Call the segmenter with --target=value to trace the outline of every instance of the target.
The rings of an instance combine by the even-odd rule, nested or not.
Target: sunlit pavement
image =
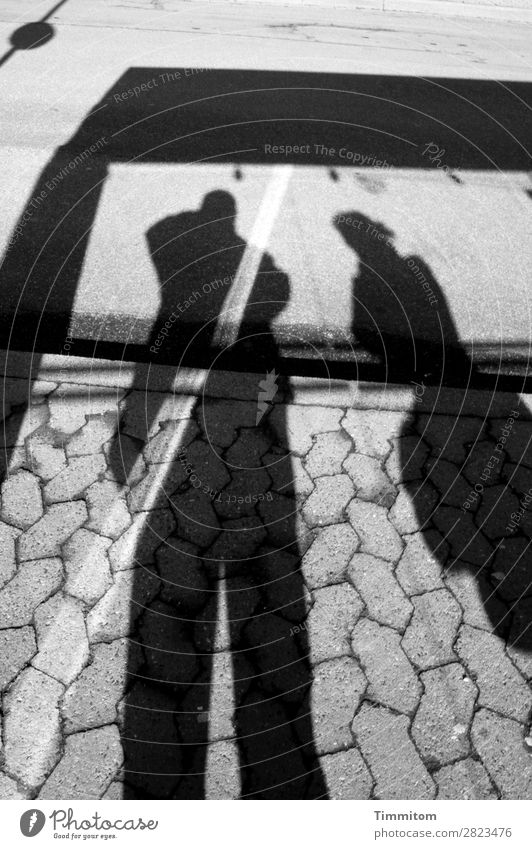
[[[528,27],[407,15],[270,7],[172,2],[123,4],[70,0],[50,18],[51,36],[39,49],[11,51],[10,35],[22,22],[37,18],[35,3],[4,2],[1,12],[6,58],[0,69],[4,89],[2,264],[3,395],[0,592],[0,677],[2,710],[1,798],[161,798],[531,798],[531,499],[530,396],[471,388],[483,366],[523,376],[529,355],[529,164],[518,134],[506,144],[522,113],[509,108],[530,82]],[[189,112],[188,131],[231,111],[262,120],[275,103],[285,124],[221,150],[198,134],[183,149],[165,144],[182,119],[153,109],[204,90],[217,97]],[[314,94],[324,72],[359,90],[357,108],[325,135],[288,117],[293,102],[271,93],[274,73],[301,75],[331,123],[344,118],[343,100]],[[224,305],[211,340],[230,347],[246,325],[253,285],[260,274],[280,292],[247,328],[265,344],[248,344],[235,371],[222,370],[208,345],[206,371],[197,351],[177,368],[185,339]],[[162,239],[167,228],[187,221],[191,233],[212,222],[214,208],[231,226],[188,238],[182,257],[193,267],[215,231],[218,254],[236,246],[234,261],[215,261],[173,294],[171,319]],[[315,355],[323,378],[338,348],[353,352],[348,381],[303,378],[278,363],[291,346]],[[360,351],[379,361],[383,350],[367,339],[368,319],[388,338],[398,326],[412,337],[380,364],[395,384],[357,380]],[[415,88],[415,117],[372,107],[381,85],[402,97]],[[477,101],[458,108],[438,86],[407,83],[411,75],[474,92]],[[244,107],[216,100],[253,78],[268,84],[270,96],[248,92]],[[444,356],[454,349],[457,390],[439,383],[447,365],[415,344],[435,342]],[[117,359],[76,356],[101,339]],[[482,114],[486,91],[501,90],[493,115]],[[119,360],[136,346],[151,366]],[[398,363],[413,358],[401,384]],[[252,359],[253,348],[263,350],[260,370]],[[147,87],[129,95],[129,80]],[[194,162],[211,154],[226,160]]]
[[[289,282],[289,298],[274,324],[279,341],[328,353],[331,345],[371,356],[356,330],[373,306],[359,297],[355,280],[361,269],[361,236],[382,251],[378,269],[392,295],[396,277],[408,266],[412,288],[439,288],[459,338],[474,361],[522,374],[528,362],[530,310],[527,270],[531,260],[527,87],[530,78],[529,26],[413,15],[307,8],[262,7],[171,2],[156,10],[151,3],[118,6],[69,0],[50,18],[55,33],[41,48],[17,51],[2,65],[6,120],[3,127],[4,203],[0,241],[5,250],[0,320],[7,335],[14,314],[25,326],[43,311],[39,333],[52,326],[59,353],[69,333],[80,339],[146,345],[161,302],[160,284],[146,238],[148,230],[167,216],[198,216],[203,200],[213,189],[228,192],[235,203],[234,234],[238,242],[266,251]],[[35,4],[6,3],[2,9],[6,42],[20,20],[31,20]],[[413,302],[405,308],[420,326],[427,326],[422,306]],[[198,258],[193,234],[187,238],[185,261]],[[312,94],[288,97],[289,86],[313,87]],[[189,143],[169,143],[186,131]],[[395,311],[376,320],[395,323]],[[258,89],[256,94],[236,95],[241,88]],[[412,75],[434,82],[412,85]],[[341,96],[333,87],[361,93]],[[211,128],[237,121],[225,131]],[[266,93],[275,84],[281,93]]]
[[[205,754],[192,798],[290,797],[293,753],[303,751],[297,799],[326,794],[333,798],[530,798],[530,756],[525,745],[530,707],[530,613],[532,600],[529,567],[530,400],[508,394],[295,379],[278,388],[257,424],[264,375],[184,372],[68,357],[46,357],[30,384],[31,357],[11,354],[4,366],[12,408],[5,410],[3,441],[11,469],[2,490],[1,684],[4,691],[2,798],[143,798],[161,791],[173,798],[186,797],[185,756],[196,746]],[[269,742],[246,749],[245,716],[251,701],[243,680],[259,695],[262,729]],[[208,675],[190,669],[191,657],[211,657]],[[301,739],[305,725],[297,705],[307,698],[310,739]],[[137,752],[135,740],[147,741],[150,752]],[[322,794],[316,792],[315,771],[322,775]],[[167,710],[180,716],[168,724]]]

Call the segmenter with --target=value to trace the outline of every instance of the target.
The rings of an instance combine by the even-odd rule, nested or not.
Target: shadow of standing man
[[[148,468],[143,478],[130,489],[128,506],[143,522],[134,557],[128,688],[123,715],[125,797],[188,799],[225,796],[231,783],[239,784],[241,798],[296,799],[325,797],[326,789],[315,751],[309,703],[311,678],[305,627],[307,605],[300,569],[300,547],[295,520],[297,505],[286,432],[277,414],[274,428],[270,423],[274,398],[280,391],[276,376],[278,360],[271,324],[289,298],[289,280],[264,253],[244,312],[249,339],[239,350],[258,345],[269,362],[267,377],[251,390],[249,376],[232,373],[229,393],[216,392],[224,356],[214,344],[215,329],[232,318],[223,313],[227,294],[238,282],[238,273],[247,245],[235,230],[236,205],[230,193],[219,191],[207,194],[200,209],[168,218],[151,228],[147,237],[160,282],[161,305],[150,343],[153,352],[162,348],[168,336],[182,332],[182,316],[194,329],[199,349],[209,353],[211,368],[195,387],[200,391],[187,403],[168,386],[158,402],[147,381],[145,393],[133,393],[120,440],[132,441],[126,430],[136,421],[135,451],[143,453]],[[126,452],[119,444],[115,450],[115,477],[127,481]],[[234,698],[234,717],[216,708],[216,697],[222,690]],[[211,746],[210,771],[217,777],[207,784],[207,753]],[[213,691],[213,658],[217,661],[217,692]],[[167,326],[168,335],[159,333],[172,313],[179,316]],[[130,467],[136,456],[129,443]]]

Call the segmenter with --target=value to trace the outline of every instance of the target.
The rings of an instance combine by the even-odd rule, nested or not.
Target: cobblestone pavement
[[[0,677],[2,692],[2,742],[0,796],[5,799],[147,798],[239,798],[444,799],[531,798],[532,762],[526,742],[531,708],[532,642],[530,414],[526,398],[503,394],[296,380],[275,384],[276,394],[259,415],[258,398],[269,396],[261,375],[210,374],[199,381],[163,368],[136,368],[68,357],[45,357],[30,383],[28,356],[10,355],[4,387],[3,461],[10,466],[1,492]]]

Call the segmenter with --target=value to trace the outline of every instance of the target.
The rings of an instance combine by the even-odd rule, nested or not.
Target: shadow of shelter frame
[[[0,327],[3,347],[27,348],[30,337],[35,350],[57,352],[74,332],[78,353],[149,361],[151,356],[145,343],[150,331],[148,320],[132,320],[131,326],[119,327],[111,315],[101,326],[95,341],[93,323],[78,315],[72,324],[74,300],[91,231],[110,166],[115,163],[210,163],[276,165],[280,163],[324,166],[330,169],[345,163],[338,151],[346,148],[358,155],[357,168],[371,168],[380,162],[392,167],[426,169],[435,167],[423,152],[434,139],[445,152],[446,168],[511,172],[528,170],[531,160],[526,146],[531,136],[530,83],[524,82],[345,74],[149,67],[128,69],[102,97],[66,144],[60,146],[39,177],[16,226],[0,272],[2,291]],[[339,362],[341,377],[354,359],[366,369],[360,376],[382,378],[382,368],[358,339],[322,351],[323,359]],[[166,362],[177,363],[198,328],[188,325],[165,351]],[[513,347],[509,355],[510,372],[522,376],[530,357],[527,342]],[[278,339],[281,355],[292,369],[299,357],[308,356],[308,346]],[[484,362],[500,361],[500,349],[483,352]],[[191,349],[192,364],[201,365],[201,351]],[[263,364],[247,359],[249,368],[257,370]],[[299,328],[293,327],[289,336],[295,339]],[[306,146],[304,157],[294,148]]]

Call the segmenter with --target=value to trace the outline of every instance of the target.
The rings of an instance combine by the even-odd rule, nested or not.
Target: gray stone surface
[[[63,549],[65,569],[67,577],[65,587],[66,592],[82,601],[89,606],[94,605],[112,584],[112,577],[107,552],[111,541],[81,527],[68,541]]]
[[[365,703],[353,721],[352,727],[356,740],[376,782],[374,793],[375,798],[384,800],[397,799],[433,799],[436,793],[436,788],[432,779],[422,762],[411,740],[408,732],[409,720],[404,716],[396,715],[386,708],[375,706]]]
[[[99,799],[122,763],[123,755],[117,726],[111,725],[69,736],[66,740],[64,753],[60,761],[41,789],[38,798],[43,799]]]
[[[157,393],[142,388],[147,371],[136,371],[136,389],[123,401],[132,373],[105,369],[94,387],[91,360],[80,373],[78,358],[63,358],[70,385],[43,387],[34,415],[8,417],[6,442],[12,445],[0,529],[0,684],[4,689],[5,773],[0,772],[0,798],[123,798],[124,792],[118,726],[124,723],[127,700],[145,700],[145,674],[165,681],[179,671],[180,694],[165,694],[166,684],[149,688],[154,708],[174,710],[176,697],[187,710],[208,712],[207,797],[238,798],[240,790],[234,693],[261,674],[244,697],[272,707],[268,719],[280,726],[279,745],[291,750],[303,744],[305,694],[310,692],[310,715],[319,758],[330,798],[530,798],[530,755],[522,744],[529,731],[532,671],[527,634],[530,615],[528,552],[532,510],[525,513],[517,532],[499,544],[514,500],[505,490],[510,476],[514,493],[528,490],[532,464],[501,462],[482,500],[464,513],[459,508],[473,485],[459,470],[468,452],[467,475],[482,474],[505,420],[485,440],[482,418],[412,414],[398,410],[413,394],[406,386],[380,391],[339,382],[325,401],[319,385],[298,380],[295,394],[280,394],[261,425],[256,426],[258,376],[218,381],[217,398],[187,396],[176,370],[153,371]],[[271,494],[270,499],[236,506],[195,491],[175,453],[179,443],[198,476],[223,495],[255,491]],[[265,746],[263,780],[275,784],[279,777]],[[233,647],[253,647],[248,656],[239,656],[240,683],[234,682]],[[212,652],[212,688],[197,697]],[[442,409],[451,410],[464,393],[446,393]],[[439,498],[430,529],[418,530]],[[115,433],[120,408],[125,413],[123,434]],[[398,409],[368,409],[374,399]],[[480,521],[488,536],[474,538]],[[180,652],[176,670],[169,649]],[[428,386],[421,410],[430,409]]]
[[[118,418],[114,412],[110,412],[100,415],[88,417],[84,426],[76,433],[72,437],[68,442],[66,451],[68,458],[77,456],[90,455],[100,451],[104,443],[111,439],[117,431],[118,423]]]
[[[43,513],[42,496],[38,478],[30,472],[25,470],[20,470],[9,476],[2,485],[1,494],[1,505],[0,516],[2,520],[24,530],[30,527],[41,518]]]
[[[324,775],[331,798],[338,800],[365,799],[369,798],[373,782],[372,778],[358,750],[354,747],[344,751],[320,757],[320,765]]]
[[[424,672],[421,676],[424,691],[412,727],[412,737],[419,751],[426,763],[439,766],[445,765],[468,755],[470,750],[469,729],[477,694],[477,690],[471,680],[465,676],[463,668],[457,663]]]
[[[229,740],[222,740],[209,744],[207,759],[207,775],[205,793],[205,799],[227,800],[239,798],[239,768],[238,751],[235,741]]]
[[[109,786],[106,791],[101,798],[107,800],[116,801],[128,798],[125,789],[123,782],[117,781],[113,781]]]
[[[22,673],[5,697],[4,741],[5,769],[13,776],[30,788],[35,788],[41,783],[54,765],[60,753],[61,739],[59,708],[59,701],[64,689],[61,684],[36,669],[30,668]]]
[[[388,512],[384,507],[354,498],[348,506],[347,513],[352,527],[360,538],[362,551],[391,562],[396,562],[402,554],[403,546],[401,538],[389,520]]]
[[[13,578],[0,592],[0,628],[11,628],[31,624],[36,607],[44,601],[58,589],[63,579],[62,562],[57,558],[46,558],[41,560],[29,561],[22,564]]]
[[[7,686],[21,671],[28,663],[36,652],[35,634],[32,627],[21,627],[0,631],[0,691],[4,691]]]
[[[365,455],[352,452],[344,462],[343,468],[349,475],[355,487],[356,495],[361,500],[373,502],[388,508],[392,505],[397,495],[397,491],[383,469],[378,459]]]
[[[445,584],[451,591],[462,609],[464,623],[484,630],[492,631],[495,621],[503,624],[508,611],[504,604],[494,594],[493,587],[489,585],[483,572],[472,568],[458,562],[449,569],[445,571],[443,576]],[[484,602],[485,597],[490,603],[490,613],[489,615]]]
[[[129,509],[132,513],[167,507],[171,497],[178,487],[187,480],[187,474],[184,465],[178,460],[169,463],[152,465],[145,476],[132,490],[127,499]]]
[[[393,447],[391,454],[387,458],[385,466],[386,472],[391,481],[396,484],[414,480],[420,480],[423,476],[423,468],[431,449],[417,435],[407,435],[402,437],[392,439],[391,443]]]
[[[342,473],[342,464],[353,449],[353,443],[344,431],[337,430],[330,433],[321,433],[317,436],[313,445],[306,457],[304,463],[307,472],[312,479],[327,475],[338,475]]]
[[[54,504],[46,510],[45,515],[34,525],[20,536],[17,541],[18,556],[23,560],[34,560],[39,558],[56,556],[60,554],[61,546],[87,519],[87,511],[84,501],[69,501],[61,504]]]
[[[456,658],[453,646],[461,619],[461,611],[458,604],[450,592],[443,589],[413,597],[414,612],[402,641],[402,646],[405,652],[412,662],[422,669],[453,662]]]
[[[0,773],[0,800],[6,801],[11,800],[21,800],[31,798],[30,793],[26,790],[22,791],[13,779],[3,773]]]
[[[232,667],[232,657],[230,651],[221,651],[214,654],[212,673],[212,693],[209,703],[208,717],[209,727],[209,740],[214,743],[233,738],[233,746],[236,734],[233,711],[227,708],[232,704],[233,694]]]
[[[345,509],[353,497],[355,490],[352,482],[347,474],[339,474],[318,478],[315,483],[315,487],[303,506],[303,518],[309,527],[321,526],[335,524],[345,520]]]
[[[409,595],[418,594],[437,589],[443,588],[442,571],[439,555],[443,558],[446,553],[446,548],[442,538],[436,531],[430,531],[425,534],[417,533],[406,537],[406,545],[396,571],[396,576],[404,591]]]
[[[57,594],[39,606],[35,612],[35,623],[37,638],[38,652],[31,663],[34,667],[67,685],[73,681],[88,661],[89,655],[89,648],[82,606],[79,601],[61,593]]]
[[[85,489],[103,475],[106,469],[105,457],[101,454],[70,458],[67,467],[46,484],[44,488],[44,496],[47,503],[68,502],[82,496]]]
[[[194,420],[189,419],[184,429],[181,420],[165,422],[157,434],[145,444],[143,451],[145,460],[147,464],[167,463],[171,453],[171,449],[177,437],[179,440],[179,446],[184,448],[194,440],[199,432],[198,427]]]
[[[89,518],[86,524],[87,529],[111,538],[116,539],[126,530],[130,523],[131,519],[125,499],[122,495],[122,490],[114,481],[104,480],[95,482],[86,490],[85,495]]]
[[[359,659],[368,681],[368,697],[402,713],[411,714],[418,705],[421,692],[421,685],[408,659],[401,648],[401,636],[394,630],[367,619],[361,619],[354,628],[351,636],[353,652]]]
[[[433,777],[438,787],[438,799],[447,800],[478,800],[497,799],[498,795],[492,784],[486,771],[480,762],[468,758],[454,764],[444,767],[436,772]]]
[[[183,398],[177,393],[158,391],[147,391],[144,387],[142,391],[134,390],[128,394],[122,421],[122,432],[142,442],[157,435],[166,422],[174,420],[189,419],[190,415],[190,409],[187,398]]]
[[[520,604],[518,609],[514,613],[507,649],[508,654],[525,679],[530,683],[532,680],[532,654],[529,649],[529,636],[531,632],[532,624],[532,599],[527,599]]]
[[[96,604],[87,616],[87,632],[90,643],[115,640],[128,635],[132,628],[134,621],[142,611],[142,607],[146,602],[154,597],[160,586],[158,579],[141,568],[116,573],[113,584],[105,594]]]
[[[433,512],[439,502],[439,496],[429,482],[423,481],[409,486],[399,485],[397,496],[390,510],[390,519],[394,526],[400,534],[412,534],[427,527],[431,520]]]
[[[319,589],[314,592],[314,603],[307,620],[307,624],[311,649],[311,658],[313,663],[318,663],[325,660],[349,654],[350,648],[350,634],[363,609],[363,603],[353,587],[345,583],[341,583]]]
[[[506,655],[502,641],[495,635],[464,625],[461,629],[456,648],[458,654],[472,674],[479,690],[479,704],[497,711],[506,716],[523,723],[528,719],[531,706],[531,695],[530,688]]]
[[[16,570],[15,545],[15,541],[20,532],[19,530],[8,525],[0,521],[0,589],[14,576]]]
[[[326,661],[315,667],[311,700],[314,719],[316,748],[319,754],[328,754],[350,748],[353,743],[350,724],[366,687],[366,679],[355,660],[349,656]]]
[[[263,456],[263,461],[273,485],[274,490],[288,494],[293,493],[298,500],[304,501],[314,488],[314,482],[304,467],[302,458],[293,454],[289,456],[282,456],[273,453],[269,453]]]
[[[381,624],[403,631],[412,615],[413,607],[394,575],[392,564],[368,554],[359,553],[354,555],[348,567],[348,577],[365,603],[369,617],[376,620]]]
[[[65,434],[73,434],[85,425],[87,417],[107,413],[118,415],[124,392],[116,386],[111,390],[102,391],[100,387],[98,392],[91,392],[89,396],[74,383],[65,383],[60,384],[49,398],[48,404],[50,416],[49,423],[52,428]]]
[[[48,421],[49,412],[46,404],[37,406],[33,405],[24,411],[24,413],[17,413],[10,416],[5,425],[0,432],[0,447],[23,446],[26,439],[28,437]]]
[[[342,426],[353,440],[355,444],[355,450],[360,453],[383,459],[387,457],[391,450],[391,444],[390,440],[399,435],[408,416],[403,412],[380,410],[367,410],[353,409],[348,411],[342,420]]]
[[[41,478],[45,482],[49,481],[66,468],[67,463],[65,451],[61,445],[57,445],[52,442],[41,442],[39,438],[32,436],[26,441],[26,451],[30,470]]]
[[[108,643],[102,643],[94,645],[91,661],[66,691],[62,704],[62,713],[66,734],[114,723],[117,718],[117,705],[123,694],[128,666],[131,671],[132,666],[130,654],[136,649],[132,644],[130,651],[127,639],[121,639]]]
[[[513,720],[502,717],[488,710],[482,709],[474,717],[472,729],[472,741],[486,769],[499,790],[503,799],[530,799],[532,792],[532,779],[531,756],[523,746],[523,727]]]
[[[310,589],[319,588],[334,583],[342,582],[345,578],[347,566],[359,543],[358,537],[349,524],[345,523],[325,527],[317,537],[303,557],[301,566],[304,578]]]
[[[118,539],[112,543],[108,550],[108,558],[113,571],[119,571],[131,569],[140,563],[145,565],[155,562],[155,552],[174,530],[176,523],[173,513],[170,509],[149,511],[134,514],[132,523]]]
[[[129,436],[121,431],[117,437],[103,446],[103,451],[107,464],[105,479],[114,482],[118,485],[133,487],[145,477],[148,468],[141,452],[142,442]]]
[[[338,429],[343,413],[341,409],[330,407],[291,405],[276,405],[268,421],[276,430],[281,437],[285,431],[292,451],[296,454],[303,456],[307,454],[312,446],[314,437],[321,433],[333,432]]]

